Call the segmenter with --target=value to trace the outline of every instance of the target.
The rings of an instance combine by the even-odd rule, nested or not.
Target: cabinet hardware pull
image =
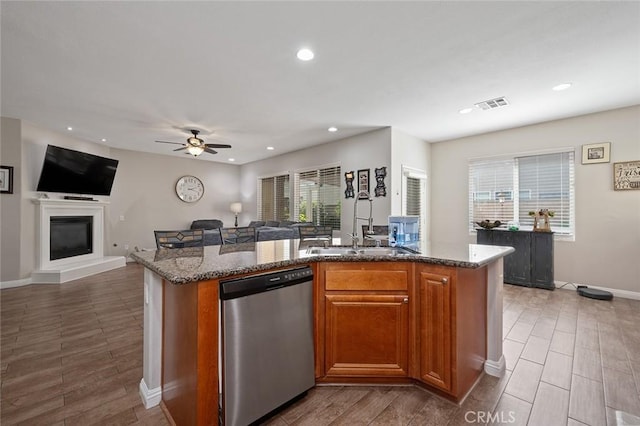
[[[407,304],[409,301],[409,300],[406,296],[403,300],[403,303]]]
[[[441,279],[442,284],[445,284],[445,286],[448,282],[448,278],[444,277],[442,278]]]

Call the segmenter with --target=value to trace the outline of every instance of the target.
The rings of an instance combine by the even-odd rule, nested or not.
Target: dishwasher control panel
[[[220,283],[220,299],[226,300],[275,289],[313,280],[313,271],[309,266],[299,268],[277,271],[261,274],[251,275],[239,278],[222,281]]]
[[[303,268],[305,269],[295,270],[285,272],[283,278],[285,281],[298,279],[303,278],[313,277],[313,273],[311,269],[309,268]]]

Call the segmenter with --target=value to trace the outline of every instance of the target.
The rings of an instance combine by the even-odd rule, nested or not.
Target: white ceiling
[[[640,104],[640,2],[628,2],[90,2],[1,2],[1,114],[64,132],[71,125],[76,137],[120,148],[174,155],[171,145],[154,143],[154,139],[183,142],[190,128],[202,129],[205,142],[232,144],[215,156],[203,154],[200,159],[227,162],[230,157],[242,164],[390,125],[414,136],[432,142],[627,106]],[[509,107],[463,115],[457,112],[478,102],[502,96],[510,101]],[[303,46],[315,51],[315,60],[303,63],[295,58],[296,51]],[[554,92],[550,88],[566,81],[574,84],[568,91]],[[338,133],[327,133],[328,126],[338,126]]]

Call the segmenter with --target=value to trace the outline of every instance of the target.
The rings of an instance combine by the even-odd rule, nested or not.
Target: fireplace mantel
[[[38,205],[36,220],[37,242],[38,248],[36,262],[37,268],[32,275],[32,283],[60,283],[88,276],[120,267],[125,266],[126,262],[124,256],[104,256],[105,240],[104,236],[105,220],[105,206],[110,203],[102,201],[70,200],[45,198],[39,198],[32,201]],[[50,219],[57,216],[93,216],[93,224],[92,253],[55,260],[50,260]]]

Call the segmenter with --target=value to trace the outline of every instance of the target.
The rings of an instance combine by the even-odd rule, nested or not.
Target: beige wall
[[[177,157],[124,150],[112,149],[111,157],[120,160],[113,188],[106,227],[106,233],[109,237],[108,253],[114,255],[126,255],[125,245],[129,245],[129,253],[134,247],[155,249],[153,230],[188,229],[192,221],[198,219],[221,219],[225,226],[233,226],[234,217],[229,208],[231,203],[238,200],[240,189],[240,167],[235,165],[192,159],[187,156]],[[178,198],[175,192],[176,181],[183,175],[192,175],[197,177],[203,182],[205,189],[203,197],[196,203],[185,203]]]
[[[391,128],[385,128],[378,130],[298,151],[285,154],[265,160],[251,163],[241,166],[242,192],[243,205],[247,206],[247,214],[243,219],[243,223],[257,217],[257,178],[283,173],[292,173],[296,171],[315,168],[330,165],[340,165],[343,177],[346,171],[365,169],[370,169],[370,183],[375,187],[374,169],[385,166],[390,170],[391,162]],[[373,206],[373,215],[375,224],[386,224],[391,210],[391,196],[385,197],[374,197]],[[341,214],[342,229],[340,234],[345,237],[352,232],[354,198],[347,199],[343,196]],[[359,205],[359,216],[368,215],[368,207],[362,201]],[[347,188],[343,178],[341,187],[342,193]],[[354,180],[354,190],[357,191],[357,180]],[[385,179],[389,188],[390,175]]]
[[[403,178],[402,178],[403,166],[408,167],[425,173],[427,177],[427,192],[425,195],[427,203],[426,234],[429,240],[431,235],[430,228],[431,224],[430,203],[431,167],[431,144],[396,129],[392,129],[392,166],[391,173],[387,178],[390,183],[387,190],[391,198],[391,215],[401,215],[402,189]]]
[[[20,254],[22,246],[20,232],[22,220],[20,199],[21,187],[20,175],[22,170],[21,159],[21,125],[19,120],[2,117],[0,125],[0,164],[4,166],[10,166],[14,167],[13,194],[0,193],[0,282],[19,280],[20,276]]]
[[[630,291],[640,292],[640,264],[638,257],[640,246],[640,191],[613,191],[612,179],[614,162],[640,160],[640,106],[615,110],[432,144],[432,240],[464,243],[475,242],[475,235],[470,235],[467,228],[468,216],[468,162],[470,158],[535,151],[557,147],[574,147],[576,154],[575,182],[576,200],[576,241],[555,241],[555,280]],[[611,163],[581,165],[581,145],[601,142],[611,142]]]

